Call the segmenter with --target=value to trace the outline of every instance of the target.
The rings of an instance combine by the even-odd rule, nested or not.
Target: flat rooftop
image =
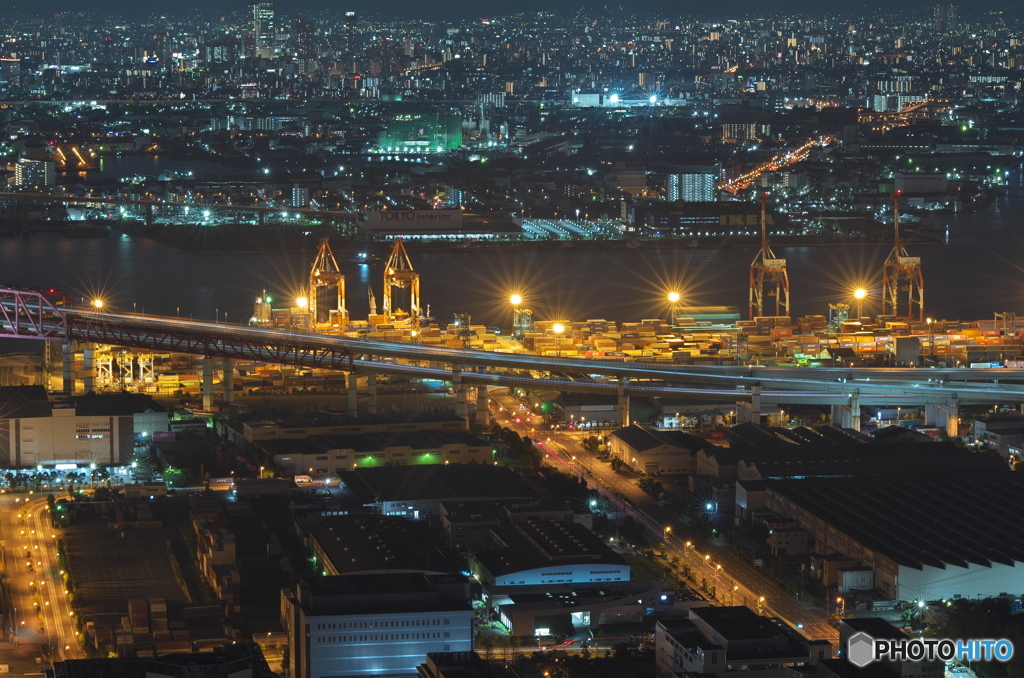
[[[342,479],[364,504],[389,501],[440,500],[451,499],[533,499],[537,494],[508,468],[489,465],[467,464],[437,464],[367,468],[360,468],[342,473]]]
[[[724,638],[729,641],[754,640],[761,639],[778,638],[783,635],[777,626],[768,619],[759,615],[748,607],[742,606],[714,607],[691,608],[689,616],[700,618]]]
[[[320,516],[304,520],[304,531],[317,543],[324,558],[328,559],[334,571],[340,573],[398,570],[454,573],[464,569],[464,563],[441,551],[432,543],[428,524],[423,521],[411,521],[401,517],[372,514],[358,514],[341,516]]]

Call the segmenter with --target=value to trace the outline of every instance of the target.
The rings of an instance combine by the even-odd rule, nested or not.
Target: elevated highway
[[[939,406],[953,421],[958,404],[1024,403],[1024,369],[927,368],[797,368],[748,366],[706,367],[526,355],[372,340],[70,306],[41,290],[0,287],[0,337],[105,344],[281,364],[376,374],[401,374],[452,381],[461,393],[467,385],[541,388],[572,392],[616,394],[621,400],[633,396],[662,396],[750,403],[751,414],[759,416],[762,404],[815,404],[846,408],[851,415],[846,424],[860,426],[854,419],[861,405]],[[587,379],[575,379],[568,375],[587,375]],[[355,382],[350,378],[350,396]]]

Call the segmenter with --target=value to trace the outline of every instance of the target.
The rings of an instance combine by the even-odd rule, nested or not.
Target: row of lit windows
[[[328,623],[321,623],[317,624],[317,629],[322,630],[380,628],[392,628],[445,625],[450,625],[450,618],[443,619],[401,620]]]
[[[384,634],[360,635],[325,636],[317,638],[316,642],[322,644],[327,643],[381,641],[407,640],[430,639],[438,639],[442,637],[442,632],[426,632],[424,633],[406,633]],[[443,638],[450,638],[450,632],[444,631]]]

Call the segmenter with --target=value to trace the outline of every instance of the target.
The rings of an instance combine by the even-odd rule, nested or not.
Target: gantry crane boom
[[[765,315],[766,305],[765,296],[775,296],[775,316],[790,316],[790,287],[786,259],[777,258],[770,246],[767,234],[766,219],[767,193],[763,193],[760,200],[761,247],[750,266],[749,289],[749,316],[751,320]]]
[[[924,284],[920,257],[910,257],[902,242],[899,227],[899,203],[902,191],[892,193],[894,225],[894,247],[883,264],[882,314],[894,315],[898,319],[920,322],[924,321]]]
[[[314,324],[326,323],[346,325],[348,317],[345,294],[345,277],[340,270],[329,244],[328,238],[321,239],[318,251],[310,272],[308,298],[310,316]],[[332,301],[326,293],[322,302],[320,291],[322,287],[335,288],[336,299]]]
[[[409,289],[409,317],[415,323],[420,314],[420,276],[414,270],[401,238],[397,238],[384,270],[383,312],[389,319],[393,319],[395,310],[392,306],[392,291],[395,287]]]

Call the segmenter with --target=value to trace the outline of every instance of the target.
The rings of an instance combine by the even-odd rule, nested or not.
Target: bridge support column
[[[947,410],[946,431],[948,436],[955,437],[959,435],[958,404],[958,398],[954,396],[948,402]]]
[[[631,425],[631,407],[630,398],[625,392],[625,388],[628,383],[628,378],[622,378],[618,384],[618,408],[619,426],[624,427]]]
[[[258,223],[261,227],[265,225],[265,220],[266,210],[261,209],[257,212],[258,216]]]
[[[850,411],[850,428],[860,432],[861,426],[861,416],[859,392],[856,392],[850,396],[850,403],[849,407]]]
[[[154,211],[152,203],[147,203],[145,207],[145,222],[146,226],[151,226],[153,222]]]
[[[831,425],[837,427],[848,427],[847,415],[848,413],[847,407],[839,404],[833,404],[831,407]]]
[[[482,426],[486,426],[490,424],[490,419],[488,401],[488,391],[487,386],[482,385],[477,388],[476,411],[476,424]]]
[[[202,363],[202,395],[203,409],[207,411],[211,410],[213,406],[213,362],[211,357],[204,357]]]
[[[94,390],[94,349],[90,348],[83,349],[83,392],[87,394]]]
[[[354,372],[350,372],[347,377],[348,415],[354,417],[358,416],[358,401],[357,374]]]
[[[462,379],[462,371],[460,366],[454,366],[452,372],[452,382],[455,393],[455,415],[463,419],[467,430],[469,429],[468,395],[466,390],[466,386]]]
[[[924,407],[924,425],[929,426],[937,425],[940,415],[939,410],[940,406],[929,404]]]
[[[372,373],[368,375],[368,396],[367,413],[370,415],[377,415],[377,398],[376,400],[377,393],[376,374]]]
[[[71,342],[62,343],[62,390],[69,394],[73,394],[75,385],[74,382],[74,351]]]
[[[761,385],[753,385],[750,390],[751,394],[751,417],[754,424],[761,424]]]
[[[233,401],[234,374],[233,359],[229,358],[223,358],[222,390],[222,401],[226,404],[231,404]]]

